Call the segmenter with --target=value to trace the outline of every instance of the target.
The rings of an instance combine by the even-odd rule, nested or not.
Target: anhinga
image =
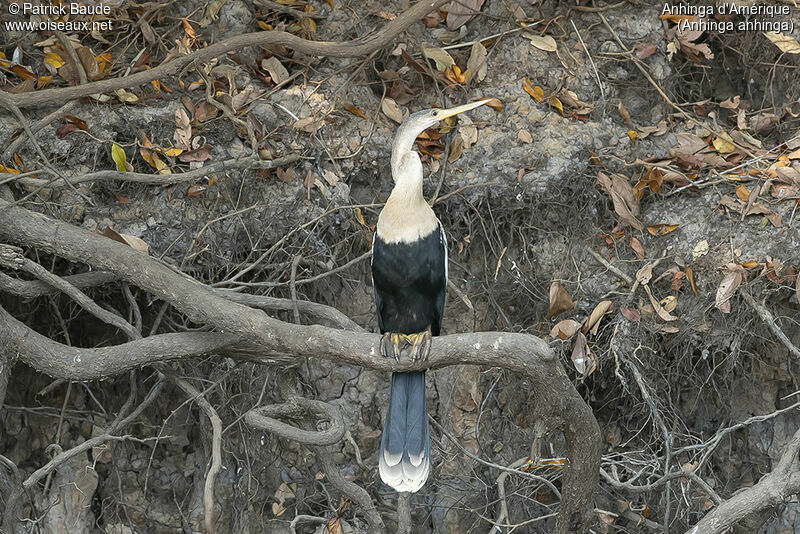
[[[432,336],[440,335],[448,274],[446,237],[440,222],[423,196],[423,171],[420,156],[412,149],[419,133],[443,120],[487,103],[489,99],[479,101],[448,109],[431,109],[414,113],[399,127],[393,145],[391,163],[394,188],[379,216],[372,251],[372,277],[379,327],[382,334],[381,354],[398,359],[404,347],[411,346],[411,360],[427,359]],[[430,446],[427,416],[424,371],[393,373],[388,408],[380,445],[379,466],[381,480],[398,491],[417,492],[425,482],[430,470]]]

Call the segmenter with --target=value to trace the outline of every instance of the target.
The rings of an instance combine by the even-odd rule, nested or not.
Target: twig
[[[55,120],[69,113],[77,106],[77,101],[69,101],[62,106],[31,125],[30,129],[33,134],[38,132]],[[21,135],[14,139],[3,152],[0,160],[5,161],[9,159],[24,141],[28,137]]]
[[[29,187],[52,188],[67,185],[74,186],[79,184],[93,181],[112,180],[124,182],[141,183],[151,185],[171,185],[193,181],[217,173],[221,174],[229,171],[241,169],[271,169],[292,164],[301,159],[298,154],[291,154],[271,160],[262,160],[255,156],[251,156],[214,163],[182,173],[163,174],[150,174],[105,170],[72,177],[63,177],[50,180],[34,178],[15,178],[16,182]],[[47,169],[43,169],[39,172],[53,173]],[[0,172],[0,177],[8,174]],[[13,178],[18,175],[10,174],[9,176]]]
[[[295,281],[293,285],[303,285],[312,283],[347,269],[371,256],[371,252],[368,251],[338,267],[317,275]],[[288,286],[292,287],[292,280],[286,282],[237,282],[237,285],[245,287],[283,287]],[[293,269],[296,270],[293,262]]]
[[[102,321],[119,329],[127,334],[130,339],[139,339],[141,336],[132,325],[120,317],[102,308],[84,293],[56,275],[51,273],[38,264],[22,256],[21,249],[0,244],[0,265],[10,268],[23,270],[66,294],[84,309]],[[10,260],[9,256],[17,256]]]
[[[411,493],[407,492],[398,492],[397,507],[397,534],[412,534],[411,502]]]
[[[800,359],[800,348],[794,345],[778,325],[775,319],[766,307],[760,304],[746,291],[742,291],[741,293],[747,303],[759,316],[766,325],[789,351],[796,358]]]
[[[598,253],[589,246],[584,247],[595,259],[629,286],[632,286],[634,282],[629,276],[618,268],[613,265],[604,258]]]
[[[187,381],[165,367],[160,365],[161,372],[167,376],[194,401],[203,409],[212,426],[212,457],[210,466],[206,474],[203,494],[205,531],[210,534],[216,533],[216,527],[214,523],[214,487],[218,473],[221,469],[221,439],[222,429],[221,420],[217,412],[204,396]]]
[[[85,85],[89,81],[84,67],[79,58],[68,36],[63,31],[55,30],[54,32],[57,38],[65,50],[78,78],[80,84]]]
[[[438,430],[460,449],[462,453],[484,465],[500,470],[499,471],[517,475],[543,484],[548,487],[557,498],[561,501],[561,493],[551,481],[543,477],[530,473],[511,468],[488,461],[481,458],[468,450],[461,445],[456,438],[449,433],[434,419],[429,416],[429,420],[434,424]]]
[[[765,475],[753,486],[739,492],[713,509],[693,527],[686,531],[686,534],[721,534],[728,531],[732,527],[747,516],[780,504],[800,491],[800,461],[797,456],[800,451],[800,430],[798,430],[787,444],[778,463],[771,472]]]

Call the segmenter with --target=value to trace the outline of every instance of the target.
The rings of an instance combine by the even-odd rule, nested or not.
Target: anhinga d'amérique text
[[[428,358],[432,336],[440,335],[448,274],[446,237],[440,222],[423,196],[423,169],[419,154],[413,150],[415,140],[419,134],[443,120],[487,103],[489,99],[479,101],[448,109],[431,109],[414,113],[399,127],[393,144],[391,166],[394,188],[379,216],[372,251],[372,277],[379,327],[382,334],[381,349],[383,356],[399,359],[402,349],[410,345],[412,361]],[[424,485],[430,470],[430,443],[427,416],[424,371],[392,373],[389,405],[380,444],[379,467],[381,479],[397,491],[416,492]]]

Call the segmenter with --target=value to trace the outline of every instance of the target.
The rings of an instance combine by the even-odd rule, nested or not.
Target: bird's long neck
[[[401,126],[396,135],[393,146],[391,162],[392,176],[395,184],[393,194],[396,191],[408,197],[418,197],[414,200],[423,199],[422,178],[422,171],[421,166],[409,165],[409,160],[403,158],[410,155],[413,158],[416,154],[412,155],[414,143],[418,132]]]
[[[413,147],[417,132],[401,128],[396,135],[392,152],[392,173],[395,184],[391,194],[379,216],[377,228],[378,235],[387,243],[409,243],[428,235],[438,227],[438,220],[423,196],[423,171],[421,162]]]

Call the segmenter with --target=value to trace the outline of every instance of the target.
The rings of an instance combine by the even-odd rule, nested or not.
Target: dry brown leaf
[[[572,309],[575,305],[566,290],[558,281],[553,281],[551,284],[549,294],[549,310],[544,319],[548,319],[559,314]]]
[[[661,224],[651,225],[646,227],[646,229],[651,235],[656,236],[661,235],[665,235],[673,231],[680,226],[677,224],[667,224],[659,223]]]
[[[800,54],[800,44],[794,37],[780,33],[770,32],[764,32],[765,37],[778,47],[782,52],[790,54]]]
[[[403,122],[405,116],[403,112],[399,107],[397,103],[393,99],[386,97],[381,104],[381,109],[384,114],[392,120],[399,124]]]
[[[654,53],[657,49],[656,45],[652,43],[642,43],[637,45],[635,50],[636,56],[640,59],[644,59],[648,57]]]
[[[639,259],[644,259],[645,255],[645,251],[640,241],[635,237],[631,237],[629,245],[634,251],[636,255]]]
[[[527,93],[538,102],[541,102],[544,98],[544,94],[542,88],[539,86],[533,86],[531,81],[527,78],[523,78],[522,84],[523,90]]]
[[[364,119],[367,119],[367,117],[363,112],[362,110],[352,105],[344,105],[343,107],[344,109],[352,114]]]
[[[455,162],[461,155],[463,150],[463,140],[460,136],[454,138],[450,146],[448,158],[448,162],[451,163]]]
[[[555,52],[557,49],[557,44],[554,38],[548,35],[543,36],[532,34],[525,34],[525,37],[529,39],[531,44],[536,48],[548,52]]]
[[[449,67],[456,65],[452,57],[449,53],[441,48],[435,47],[427,47],[423,45],[422,48],[423,54],[426,58],[431,59],[435,62],[436,68],[438,71],[443,72]]]
[[[648,285],[643,285],[644,288],[647,294],[651,304],[654,310],[661,319],[668,322],[677,320],[677,318],[664,309],[654,297],[650,288]]]
[[[178,147],[188,150],[191,148],[190,143],[192,132],[191,122],[189,117],[184,108],[181,106],[176,109],[174,117],[175,119],[176,129],[173,136],[173,139]]]
[[[640,230],[644,229],[644,224],[637,219],[639,212],[639,204],[634,191],[632,187],[624,176],[617,174],[606,175],[604,172],[598,172],[597,184],[612,200],[615,212],[620,218],[623,225],[628,225]]]
[[[573,348],[571,359],[577,371],[586,378],[596,369],[597,361],[588,344],[588,340],[582,332],[578,332]]]
[[[630,322],[639,322],[641,318],[641,315],[639,311],[634,309],[630,309],[622,306],[620,308],[620,312],[623,317]]]
[[[488,69],[487,64],[487,50],[481,43],[476,41],[472,47],[470,56],[467,65],[466,77],[467,81],[475,80],[476,82],[480,82],[486,77]]]
[[[478,139],[478,133],[477,128],[469,117],[465,115],[461,115],[459,118],[458,129],[459,134],[463,142],[464,148],[468,148],[476,143]]]
[[[293,128],[302,131],[312,134],[316,133],[320,129],[325,125],[325,120],[311,116],[300,119],[293,124]]]
[[[743,184],[739,184],[735,189],[736,196],[743,202],[747,202],[750,196],[750,192]]]
[[[581,331],[585,333],[592,329],[592,334],[596,335],[599,327],[600,321],[604,315],[610,312],[612,307],[612,301],[608,300],[604,300],[597,304],[583,324]]]
[[[336,517],[328,520],[327,525],[327,530],[328,534],[343,534],[342,524],[340,518]]]
[[[455,30],[461,27],[479,12],[485,0],[454,0],[442,7],[443,11],[447,12],[446,23],[449,30]]]
[[[652,277],[653,265],[652,263],[648,263],[637,271],[636,276],[636,281],[644,285],[648,284]]]
[[[275,84],[280,84],[289,77],[288,71],[275,56],[262,60],[261,65],[262,70],[267,71],[270,75],[270,77]]]
[[[724,270],[725,274],[717,290],[715,301],[715,306],[725,313],[722,308],[723,304],[727,303],[734,294],[737,288],[741,285],[744,280],[744,270],[736,269],[734,270]]]
[[[519,130],[517,134],[517,138],[524,143],[532,143],[533,141],[532,135],[526,130],[522,129],[520,130]]]
[[[677,305],[677,297],[670,295],[661,300],[659,304],[660,304],[663,309],[667,312],[673,312]]]
[[[127,234],[122,234],[118,233],[109,227],[107,227],[102,233],[102,235],[119,242],[127,245],[137,251],[147,255],[150,251],[149,246],[145,241],[138,237]]]
[[[694,280],[693,271],[690,267],[686,267],[685,271],[687,279],[689,280],[691,288],[693,292],[696,297],[698,296],[698,292],[697,292]]]
[[[563,340],[570,338],[580,329],[581,325],[579,322],[572,319],[565,319],[556,324],[550,331],[550,337],[557,338]]]
[[[740,104],[740,96],[736,96],[732,97],[725,100],[720,103],[720,107],[728,109],[737,109]]]

